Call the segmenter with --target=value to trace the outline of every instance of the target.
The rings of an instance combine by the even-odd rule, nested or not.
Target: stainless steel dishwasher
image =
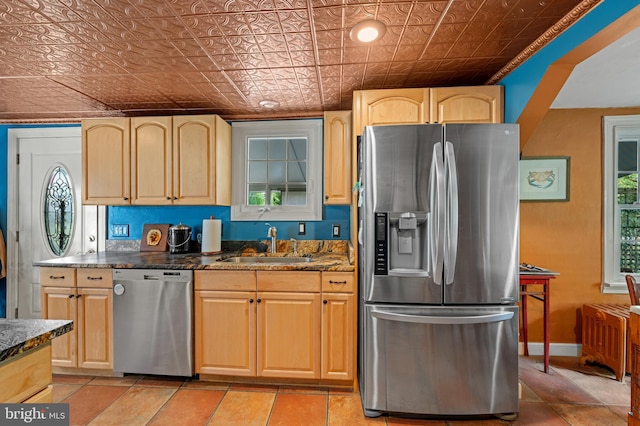
[[[193,271],[187,270],[119,269],[114,269],[113,274],[113,298],[114,372],[180,376],[192,376],[194,372],[193,317]]]

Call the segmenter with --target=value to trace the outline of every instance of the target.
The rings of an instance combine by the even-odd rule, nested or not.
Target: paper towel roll
[[[201,253],[213,253],[221,251],[221,233],[222,225],[221,220],[215,219],[204,219],[202,229],[202,234]]]

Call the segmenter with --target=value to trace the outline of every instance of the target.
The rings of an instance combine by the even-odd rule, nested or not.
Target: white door
[[[16,161],[13,174],[10,167],[9,174],[15,177],[14,193],[9,192],[8,241],[8,263],[7,318],[41,318],[39,274],[39,268],[32,267],[32,262],[96,251],[99,245],[98,224],[98,209],[94,206],[82,207],[81,202],[81,128],[65,128],[9,129],[9,154],[14,148]]]

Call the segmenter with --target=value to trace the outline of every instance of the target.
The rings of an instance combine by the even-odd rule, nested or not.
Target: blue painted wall
[[[181,223],[191,226],[194,235],[201,232],[203,219],[207,219],[213,215],[217,219],[222,220],[222,240],[268,240],[265,221],[248,222],[240,221],[230,221],[230,207],[212,206],[163,206],[153,207],[131,206],[113,206],[108,209],[108,239],[118,240],[127,239],[140,240],[144,223],[163,223],[176,224]],[[298,235],[298,221],[275,221],[271,222],[278,230],[277,235],[278,239],[287,239],[291,238],[302,239],[325,240],[334,239],[331,233],[333,224],[340,224],[340,237],[335,239],[349,240],[350,234],[350,206],[324,206],[323,221],[306,221],[306,235]],[[113,224],[129,224],[129,237],[114,237],[112,228]]]
[[[605,0],[577,22],[566,30],[542,49],[506,76],[498,84],[504,85],[505,97],[505,122],[515,123],[518,119],[549,66],[583,42],[597,33],[632,9],[640,4],[640,0]]]

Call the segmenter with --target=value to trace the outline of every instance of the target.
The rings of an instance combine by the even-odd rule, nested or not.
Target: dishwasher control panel
[[[113,269],[113,280],[115,285],[117,281],[153,281],[172,282],[170,281],[184,282],[193,280],[193,270],[174,270],[152,269]]]

